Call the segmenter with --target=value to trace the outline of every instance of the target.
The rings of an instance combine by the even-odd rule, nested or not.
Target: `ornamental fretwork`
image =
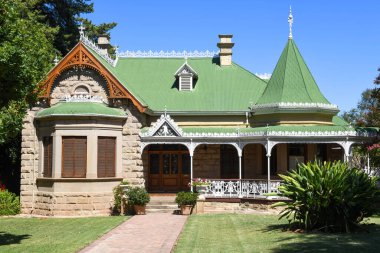
[[[156,132],[154,135],[155,136],[178,136],[174,130],[165,122]]]

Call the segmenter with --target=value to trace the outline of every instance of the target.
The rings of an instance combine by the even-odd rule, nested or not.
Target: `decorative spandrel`
[[[165,123],[161,125],[161,126],[156,132],[154,135],[155,136],[178,136],[178,134],[173,130],[169,124],[165,122]]]
[[[150,127],[148,131],[144,133],[141,133],[140,136],[145,137],[180,137],[184,134],[182,130],[166,112],[157,120],[157,122],[151,127]]]

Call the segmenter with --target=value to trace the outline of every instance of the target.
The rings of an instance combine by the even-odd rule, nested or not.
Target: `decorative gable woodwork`
[[[105,79],[107,86],[109,94],[109,98],[126,98],[130,99],[140,112],[145,112],[146,107],[141,104],[103,65],[100,61],[96,59],[88,49],[80,42],[48,73],[48,74],[45,80],[39,84],[39,89],[42,91],[41,96],[43,98],[50,98],[51,91],[55,81],[65,70],[78,68],[87,68],[92,69],[96,71]]]
[[[180,137],[184,134],[182,130],[174,121],[169,115],[165,113],[158,119],[154,125],[150,127],[148,131],[140,135],[143,137]]]

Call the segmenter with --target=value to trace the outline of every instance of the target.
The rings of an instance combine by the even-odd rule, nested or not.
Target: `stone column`
[[[61,178],[61,167],[62,161],[61,163],[62,157],[62,137],[60,134],[54,133],[53,136],[53,166],[52,177],[55,178]]]

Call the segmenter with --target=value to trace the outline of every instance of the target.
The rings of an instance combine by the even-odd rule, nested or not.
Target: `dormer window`
[[[179,88],[180,91],[192,91],[194,88],[194,80],[198,77],[196,72],[192,69],[190,65],[186,62],[176,71],[175,76],[178,78]]]

